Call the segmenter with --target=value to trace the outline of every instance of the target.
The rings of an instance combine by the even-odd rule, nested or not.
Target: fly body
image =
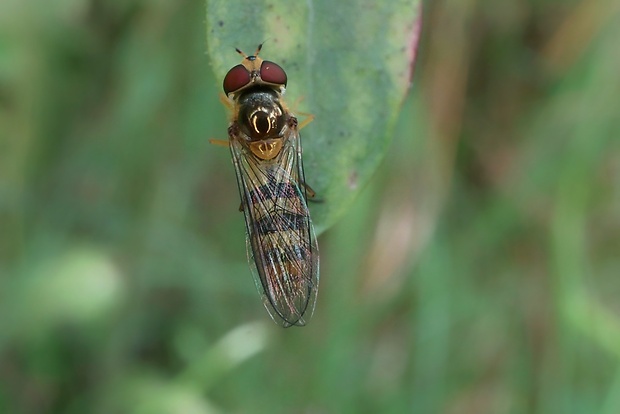
[[[237,50],[243,57],[242,63],[232,68],[224,79],[223,88],[232,110],[232,118],[228,131],[229,143],[241,198],[241,205],[245,218],[248,259],[257,286],[262,295],[265,306],[275,322],[285,327],[305,325],[313,313],[319,282],[319,265],[318,246],[307,204],[308,187],[305,182],[302,158],[302,150],[297,119],[289,110],[282,99],[287,83],[286,73],[278,64],[258,58],[261,45],[253,56],[248,56]]]

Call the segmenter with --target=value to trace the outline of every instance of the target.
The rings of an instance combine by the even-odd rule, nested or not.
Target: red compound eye
[[[223,86],[224,90],[227,95],[238,90],[243,87],[247,85],[251,80],[250,74],[246,68],[241,64],[231,68],[225,77],[223,82]]]
[[[287,76],[283,69],[278,65],[272,62],[268,61],[263,61],[261,65],[260,72],[260,76],[263,82],[286,86],[287,82]]]

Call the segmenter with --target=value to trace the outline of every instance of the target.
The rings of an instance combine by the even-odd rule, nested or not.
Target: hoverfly
[[[313,313],[319,282],[319,265],[318,246],[307,204],[307,196],[315,193],[306,185],[302,160],[302,149],[297,118],[292,114],[282,100],[287,83],[287,74],[278,64],[257,57],[262,47],[261,43],[253,56],[249,56],[236,49],[243,57],[242,62],[228,71],[222,83],[226,98],[222,100],[232,111],[231,121],[228,130],[230,148],[241,198],[241,207],[245,217],[247,254],[253,276],[266,308],[275,322],[284,327],[305,325]]]

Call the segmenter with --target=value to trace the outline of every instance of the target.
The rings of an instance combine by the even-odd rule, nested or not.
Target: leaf
[[[350,206],[356,195],[368,181],[384,155],[391,139],[391,130],[409,86],[419,33],[421,10],[420,0],[393,0],[385,2],[360,0],[341,2],[326,0],[289,1],[285,0],[207,0],[207,41],[210,60],[217,77],[222,79],[229,69],[240,62],[240,56],[234,51],[235,46],[252,55],[259,43],[266,41],[261,53],[262,57],[280,64],[288,74],[286,102],[303,121],[300,111],[313,113],[315,120],[301,131],[307,183],[316,191],[319,202],[309,204],[318,234],[332,225]]]

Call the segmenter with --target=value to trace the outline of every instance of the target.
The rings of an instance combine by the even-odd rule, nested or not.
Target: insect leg
[[[307,183],[303,182],[302,181],[302,185],[306,191],[307,199],[307,201],[317,203],[322,203],[325,201],[322,199],[318,199],[314,197],[316,197],[316,193]]]
[[[308,197],[313,198],[316,196],[316,192],[306,183],[305,182],[301,183],[305,189]]]
[[[233,112],[234,108],[234,104],[231,101],[225,94],[221,93],[219,95],[219,99],[221,103],[225,106],[228,111]]]
[[[226,147],[229,147],[229,141],[225,140],[215,139],[209,139],[209,143],[214,145]]]
[[[298,129],[300,130],[306,126],[311,122],[314,120],[314,115],[312,114],[300,112],[296,112],[299,114],[306,117],[300,124],[299,122]]]
[[[299,97],[294,103],[292,106],[293,110],[292,112],[300,115],[306,117],[300,124],[299,122],[298,129],[300,130],[314,120],[314,115],[309,113],[296,111],[296,109],[300,103],[303,99],[303,97]]]

